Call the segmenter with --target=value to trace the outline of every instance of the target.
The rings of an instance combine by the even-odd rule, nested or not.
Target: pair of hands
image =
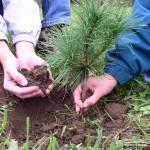
[[[117,82],[115,78],[110,75],[106,74],[105,75],[93,77],[90,77],[87,81],[86,85],[86,89],[87,93],[89,91],[91,96],[89,97],[83,102],[81,98],[82,88],[81,84],[76,88],[73,94],[74,98],[74,101],[76,109],[77,114],[79,114],[81,112],[87,111],[89,108],[97,103],[99,99],[111,92],[113,89],[117,84]]]
[[[1,62],[3,67],[4,73],[4,89],[8,90],[9,91],[18,97],[22,99],[41,96],[42,97],[46,96],[45,93],[49,94],[53,87],[53,85],[50,85],[46,90],[44,94],[38,86],[27,87],[28,83],[27,79],[18,71],[24,68],[30,71],[35,67],[33,66],[41,65],[45,64],[45,61],[43,59],[36,55],[36,54],[34,51],[33,45],[31,43],[27,42],[21,42],[16,44],[16,57],[12,54],[6,45],[3,48],[4,54],[6,51],[7,55],[8,56],[4,57],[4,58],[2,62]]]
[[[45,64],[44,60],[35,54],[34,49],[32,44],[28,42],[21,42],[16,44],[16,57],[11,53],[6,43],[4,42],[0,42],[0,60],[2,64],[4,71],[4,88],[9,91],[16,95],[18,97],[22,99],[24,99],[32,97],[43,96],[41,97],[47,96],[38,88],[40,87],[35,86],[29,87],[27,86],[28,82],[25,77],[21,74],[19,72],[20,69],[25,68],[23,69],[27,69],[30,71],[37,65],[41,65]],[[87,80],[87,91],[90,91],[91,95],[89,98],[88,98],[83,102],[82,103],[81,96],[82,90],[82,86],[80,85],[76,88],[73,95],[74,95],[74,99],[76,110],[77,113],[88,110],[89,108],[90,107],[94,105],[100,98],[106,95],[111,92],[113,88],[117,85],[117,80],[116,82],[115,78],[110,75],[106,74],[101,76],[91,77]],[[45,94],[49,94],[53,87],[53,85],[51,85],[46,89]]]

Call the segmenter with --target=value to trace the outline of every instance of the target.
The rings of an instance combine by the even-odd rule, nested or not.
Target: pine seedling
[[[73,89],[80,83],[82,83],[83,92],[82,93],[82,99],[84,99],[86,94],[85,92],[86,82],[89,76],[93,75],[98,75],[103,74],[103,71],[105,63],[104,56],[107,50],[114,47],[117,36],[128,30],[131,26],[126,23],[127,12],[125,11],[125,7],[123,8],[115,5],[109,0],[104,1],[102,0],[82,0],[74,6],[73,11],[74,9],[75,19],[70,26],[63,29],[62,32],[57,32],[55,38],[51,39],[51,46],[58,50],[57,52],[50,56],[47,60],[51,67],[53,75],[55,79],[55,83],[56,83],[62,86],[69,86],[69,88]]]

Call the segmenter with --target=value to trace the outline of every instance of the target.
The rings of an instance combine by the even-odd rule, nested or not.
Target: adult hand
[[[41,57],[37,56],[35,52],[32,44],[28,42],[20,42],[16,44],[16,52],[17,56],[21,69],[26,69],[30,71],[32,71],[33,70],[35,66],[47,65],[46,63]],[[50,85],[49,85],[48,89],[45,90],[45,93],[44,93],[41,90],[42,94],[41,97],[44,94],[45,94],[48,95],[51,91],[53,88],[53,84],[52,84]],[[52,75],[49,69],[49,80],[53,80]]]
[[[27,86],[28,83],[26,79],[23,75],[18,72],[18,70],[20,70],[19,64],[16,58],[11,52],[8,47],[6,42],[4,41],[0,41],[0,61],[3,67],[4,73],[4,89],[5,89],[11,92],[17,96],[18,97],[23,99],[32,96],[34,97],[36,95],[41,94],[39,88],[37,87],[24,87],[22,86]]]
[[[86,89],[87,87],[87,92],[90,91],[91,95],[91,96],[87,98],[84,102],[82,102],[81,95],[82,91],[82,87],[81,84],[76,88],[73,94],[74,96],[74,100],[77,114],[78,113],[82,111],[85,111],[90,107],[97,103],[98,100],[112,91],[113,89],[117,84],[117,82],[115,78],[110,75],[106,74],[105,75],[93,77],[90,77],[87,81],[87,83],[86,87],[87,85]]]
[[[20,73],[19,72],[18,70],[20,70],[19,65],[19,64],[16,58],[14,56],[13,60],[11,57],[7,62],[6,61],[4,66],[3,64],[4,74],[4,89],[9,91],[18,97],[22,99],[24,99],[32,97],[41,96],[42,94],[41,90],[36,86],[28,87],[24,87],[27,86],[28,82],[24,76]]]

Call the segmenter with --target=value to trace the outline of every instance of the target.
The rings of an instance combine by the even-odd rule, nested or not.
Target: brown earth
[[[48,86],[49,85],[53,82],[50,80],[49,79],[49,74],[47,66],[35,66],[32,72],[27,71],[29,70],[23,69],[22,68],[21,73],[27,78],[28,82],[28,86],[35,86],[35,85],[40,87],[40,89],[44,92],[46,88],[47,90]]]
[[[73,102],[73,98],[70,92],[66,94],[65,90],[57,91],[55,88],[52,92],[48,97],[44,98],[34,98],[25,100],[21,100],[13,95],[7,92],[2,88],[3,80],[3,74],[1,68],[0,75],[0,102],[1,106],[8,103],[13,102],[13,104],[10,108],[9,115],[9,119],[7,129],[7,133],[6,131],[7,136],[14,138],[18,140],[20,144],[24,142],[26,138],[26,129],[25,125],[26,125],[25,121],[27,116],[29,116],[31,121],[30,124],[30,143],[32,147],[37,141],[43,137],[49,137],[50,133],[54,133],[58,140],[61,146],[71,142],[75,144],[81,144],[86,145],[88,134],[93,138],[93,143],[94,143],[97,135],[96,130],[97,126],[87,122],[84,124],[83,118],[76,115],[74,111]],[[109,102],[105,105],[101,103],[94,107],[94,109],[88,112],[88,116],[84,114],[84,118],[92,120],[100,120],[99,127],[103,125],[104,129],[104,135],[112,135],[114,138],[114,140],[123,138],[123,133],[128,130],[132,130],[132,125],[128,119],[126,114],[128,110],[127,106],[120,101],[117,100],[118,97],[114,99],[114,102]],[[49,77],[47,72],[47,68],[43,67],[37,67],[30,73],[24,69],[22,72],[27,78],[30,85],[38,85],[44,90],[49,84],[48,79]],[[42,147],[43,150],[46,148],[48,141],[46,141]]]

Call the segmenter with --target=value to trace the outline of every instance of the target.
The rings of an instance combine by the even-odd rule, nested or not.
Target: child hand
[[[117,80],[116,82],[115,78],[110,75],[107,74],[105,75],[93,77],[90,77],[87,82],[87,91],[89,91],[93,94],[83,102],[82,103],[81,97],[82,89],[81,84],[76,88],[73,94],[74,95],[74,99],[76,110],[77,114],[78,113],[81,111],[85,111],[90,107],[97,103],[98,100],[102,97],[106,95],[111,92],[116,85],[117,85]]]

